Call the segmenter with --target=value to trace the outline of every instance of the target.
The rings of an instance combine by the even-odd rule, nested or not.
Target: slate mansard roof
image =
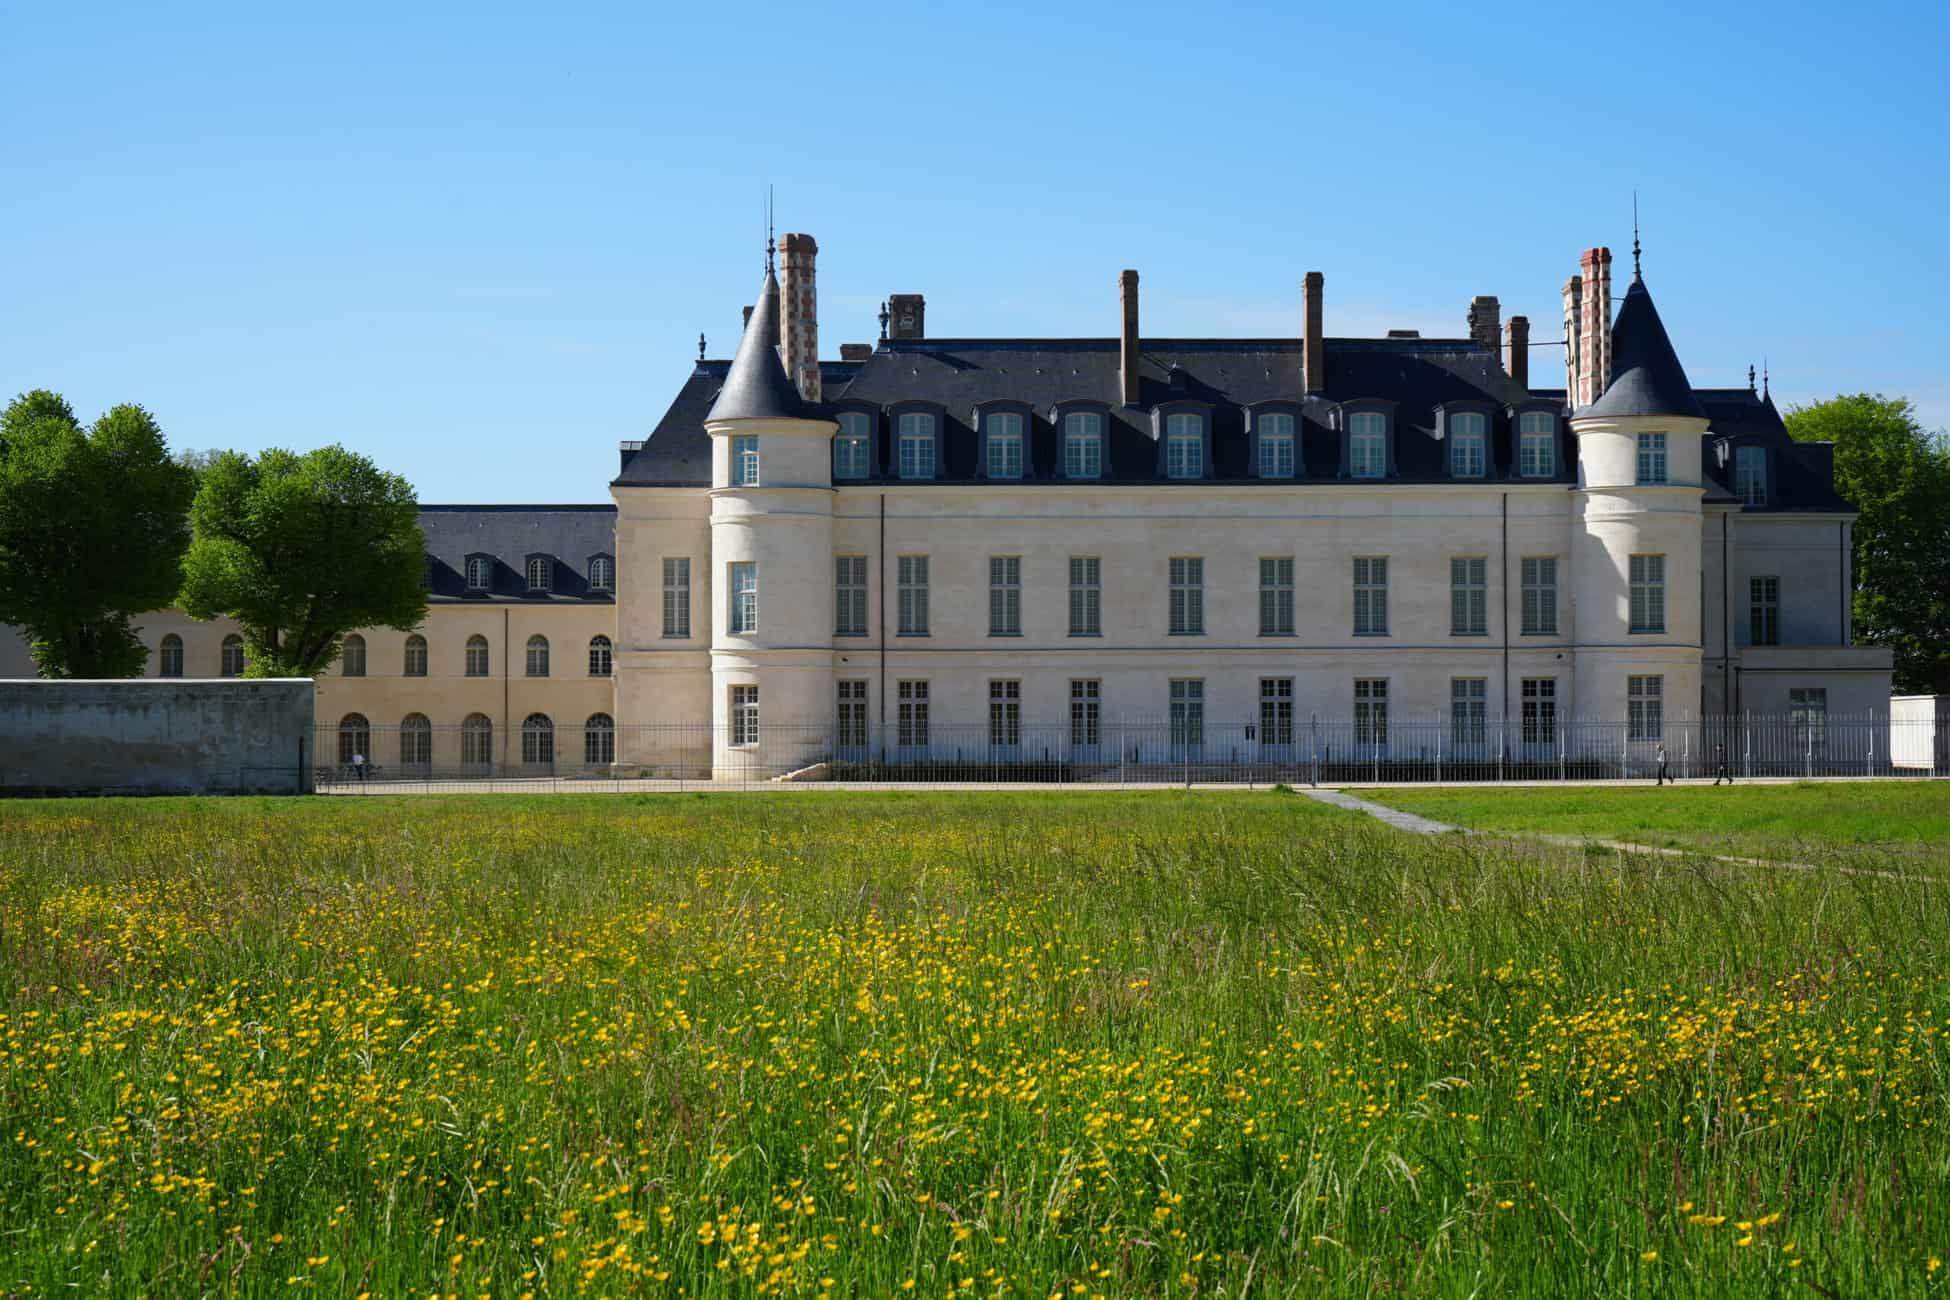
[[[596,590],[589,585],[589,561],[596,556],[609,557],[614,574],[616,508],[611,504],[581,505],[421,505],[419,518],[429,559],[429,601],[439,603],[482,600],[582,604],[614,601],[614,589]],[[466,560],[475,554],[492,557],[489,588],[485,594],[468,593],[465,586]],[[530,592],[526,577],[527,559],[538,554],[554,560],[548,593]]]

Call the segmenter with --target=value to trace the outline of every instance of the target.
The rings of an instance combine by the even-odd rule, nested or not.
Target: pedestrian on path
[[[1717,787],[1724,780],[1730,787],[1734,782],[1727,763],[1724,744],[1715,743],[1715,778],[1713,784]]]
[[[1655,782],[1655,786],[1672,783],[1669,775],[1668,758],[1666,749],[1662,741],[1658,747],[1656,756],[1657,766],[1657,778]]]

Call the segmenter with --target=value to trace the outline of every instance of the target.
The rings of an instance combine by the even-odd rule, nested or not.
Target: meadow
[[[1414,838],[1285,793],[885,794],[15,803],[0,807],[0,1293],[27,1295],[786,1295],[1079,1296],[1945,1294],[1950,1279],[1950,987],[1943,889],[1925,879],[1739,869],[1698,859],[1606,859],[1473,837]]]

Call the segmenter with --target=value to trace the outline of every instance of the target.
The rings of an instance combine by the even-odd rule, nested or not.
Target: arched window
[[[598,712],[587,719],[584,730],[585,763],[591,765],[609,765],[615,761],[615,725],[612,716]]]
[[[355,632],[344,637],[341,656],[341,675],[347,677],[362,677],[366,675],[366,643],[363,637]]]
[[[835,480],[860,480],[870,477],[872,462],[872,416],[860,411],[846,411],[839,414],[840,431],[833,439],[833,476]]]
[[[427,676],[428,648],[425,638],[417,634],[412,634],[406,639],[404,651],[403,674],[409,677],[423,677]]]
[[[342,718],[338,730],[338,762],[345,766],[353,765],[356,761],[362,764],[370,761],[371,727],[366,717],[357,713],[349,713]]]
[[[466,586],[469,591],[485,592],[489,589],[492,571],[492,560],[485,556],[471,556],[466,561]]]
[[[611,675],[613,663],[612,643],[608,637],[599,635],[590,640],[588,663],[590,677],[607,677]]]
[[[554,759],[553,722],[546,714],[532,713],[522,723],[522,763],[527,766],[550,765]]]
[[[432,756],[432,730],[430,721],[424,714],[412,713],[403,718],[399,730],[399,762],[402,768],[425,770],[431,766]]]
[[[490,671],[489,644],[485,636],[477,634],[469,637],[466,647],[465,675],[469,677],[487,677]]]
[[[183,674],[183,644],[180,636],[169,634],[162,638],[159,648],[159,676],[167,678],[180,678]]]
[[[545,636],[537,634],[530,637],[526,644],[526,675],[530,677],[549,677],[549,644]]]
[[[590,590],[600,592],[609,592],[614,590],[614,563],[610,556],[598,555],[590,558],[588,579]]]
[[[493,765],[493,724],[487,716],[479,713],[467,715],[462,724],[462,765],[474,768],[483,768]]]
[[[244,673],[246,664],[244,646],[241,637],[235,633],[225,636],[221,644],[220,663],[220,674],[225,677],[240,677]]]
[[[527,588],[531,592],[547,592],[551,589],[552,563],[548,556],[532,556],[527,560],[526,569]]]

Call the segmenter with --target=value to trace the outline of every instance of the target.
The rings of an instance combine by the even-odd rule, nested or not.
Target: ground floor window
[[[368,720],[362,714],[352,713],[343,717],[338,730],[338,760],[341,765],[362,765],[370,760],[370,749],[371,735]]]
[[[1656,741],[1662,739],[1662,713],[1663,679],[1661,675],[1630,676],[1628,680],[1628,717],[1629,739],[1633,741]]]
[[[755,685],[731,686],[730,707],[731,733],[730,743],[735,746],[755,746],[759,740],[759,688]]]
[[[897,691],[898,697],[897,734],[898,744],[904,748],[925,748],[929,742],[929,683],[925,680],[905,680],[898,683]]]
[[[403,768],[429,768],[432,760],[432,729],[430,721],[424,714],[413,713],[406,716],[400,724],[399,743],[399,762]]]
[[[1388,683],[1386,679],[1356,679],[1354,694],[1354,718],[1355,740],[1359,745],[1386,746],[1388,738]]]
[[[1478,677],[1465,678],[1453,678],[1451,684],[1451,745],[1459,749],[1480,746],[1485,742],[1486,679]]]
[[[837,686],[836,715],[836,745],[845,748],[864,748],[867,743],[867,681],[863,679],[838,681]]]
[[[1826,706],[1826,688],[1790,688],[1789,693],[1789,717],[1791,732],[1795,745],[1801,749],[1818,748],[1825,742]]]
[[[1021,744],[1021,723],[1020,680],[1009,679],[990,681],[990,718],[989,739],[991,747],[1015,747]]]
[[[468,716],[462,723],[462,763],[471,767],[486,767],[493,763],[493,723],[486,715],[476,713]]]
[[[1171,679],[1169,684],[1170,734],[1171,744],[1175,747],[1185,749],[1201,746],[1203,741],[1204,705],[1204,679]]]
[[[1284,747],[1293,744],[1293,709],[1294,683],[1291,677],[1260,678],[1259,687],[1259,739],[1262,747]]]
[[[1095,679],[1075,679],[1070,684],[1070,742],[1073,749],[1091,749],[1101,744],[1101,682]]]
[[[615,724],[612,716],[598,712],[587,719],[584,730],[585,764],[607,766],[615,762]]]
[[[1549,745],[1555,738],[1555,678],[1524,678],[1521,684],[1521,722],[1523,743],[1533,745]]]
[[[554,740],[552,720],[545,714],[533,713],[524,720],[522,730],[522,762],[526,765],[548,765],[554,762]]]

